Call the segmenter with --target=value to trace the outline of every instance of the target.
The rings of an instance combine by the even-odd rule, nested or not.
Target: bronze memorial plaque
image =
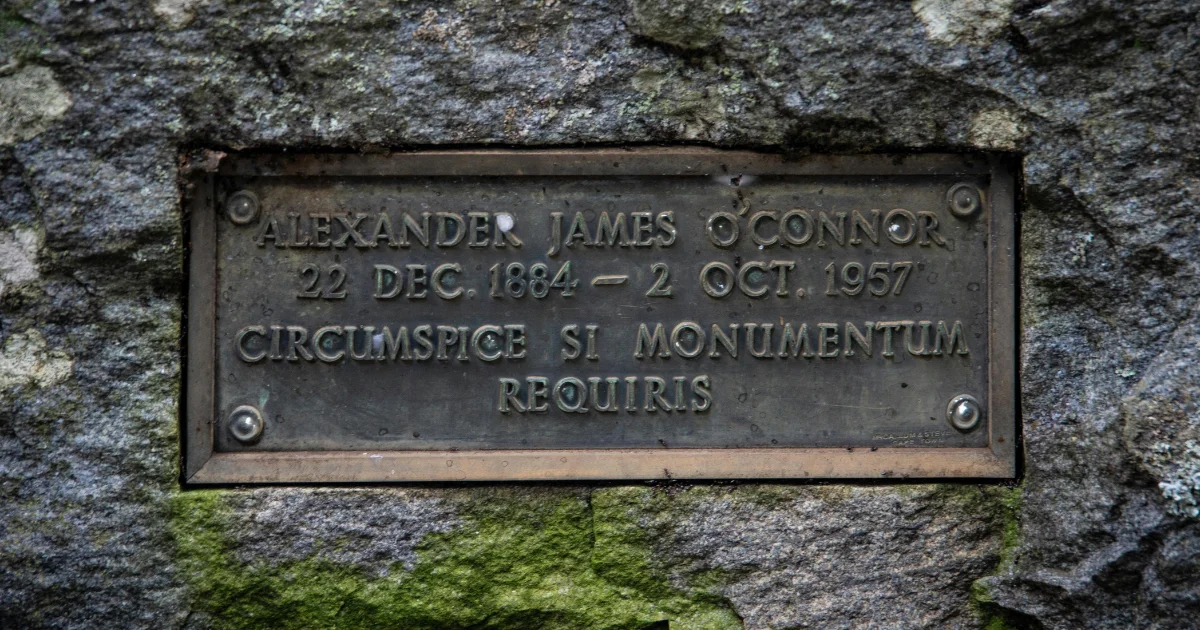
[[[190,483],[641,479],[1013,477],[1016,459],[1014,166],[1007,157],[982,155],[886,155],[789,158],[752,152],[654,148],[626,150],[443,151],[380,155],[232,155],[189,185],[191,250],[187,363],[186,478]]]

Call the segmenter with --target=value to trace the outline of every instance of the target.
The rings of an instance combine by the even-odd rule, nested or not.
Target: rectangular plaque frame
[[[236,155],[223,159],[216,172],[193,175],[185,202],[190,218],[189,290],[187,331],[184,480],[190,484],[624,480],[663,479],[802,479],[1013,478],[1017,469],[1015,186],[1011,159],[1002,156],[945,154],[783,157],[771,154],[691,148],[643,149],[429,151],[380,155],[318,154]],[[671,176],[731,173],[800,176],[899,176],[959,175],[989,178],[989,219],[987,239],[987,445],[976,448],[938,447],[848,447],[402,450],[335,450],[224,452],[214,449],[214,430],[217,425],[215,388],[217,277],[216,181],[221,177],[271,177],[562,176]]]

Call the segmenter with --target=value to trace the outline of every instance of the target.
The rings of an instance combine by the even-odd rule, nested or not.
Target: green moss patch
[[[172,527],[182,571],[191,588],[196,609],[208,615],[216,628],[470,628],[521,629],[639,628],[656,627],[712,629],[742,628],[741,621],[721,598],[703,588],[682,589],[671,584],[650,550],[648,537],[638,523],[638,496],[651,490],[634,488],[599,492],[490,490],[464,493],[460,498],[463,526],[449,533],[428,535],[418,548],[419,560],[410,571],[396,565],[389,576],[369,575],[360,568],[317,559],[278,563],[243,563],[236,558],[232,515],[222,498],[224,491],[196,491],[177,494],[172,500]]]
[[[1023,496],[1021,486],[1007,489],[1001,488],[990,489],[986,494],[1002,526],[998,565],[993,575],[1000,575],[1010,572],[1015,567],[1017,553],[1020,543],[1020,523],[1019,519]],[[1042,628],[1041,624],[1031,617],[1005,608],[995,602],[989,589],[988,582],[991,578],[976,580],[972,585],[970,601],[972,608],[978,616],[983,626],[988,630],[1008,630],[1016,628]]]

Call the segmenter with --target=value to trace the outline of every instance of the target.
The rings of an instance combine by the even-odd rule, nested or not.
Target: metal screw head
[[[259,202],[257,197],[253,192],[242,190],[234,193],[226,200],[226,210],[228,218],[234,223],[240,225],[247,225],[257,217],[259,210]]]
[[[262,414],[257,408],[249,405],[243,405],[234,409],[229,418],[228,427],[232,436],[240,442],[250,444],[257,442],[262,436],[264,425]]]
[[[970,184],[960,183],[950,187],[946,198],[950,211],[956,216],[962,218],[970,217],[978,211],[982,205],[982,194],[978,188]]]
[[[978,400],[971,396],[966,394],[954,397],[947,406],[947,417],[950,423],[957,429],[964,432],[968,432],[978,427],[983,417],[983,409]]]

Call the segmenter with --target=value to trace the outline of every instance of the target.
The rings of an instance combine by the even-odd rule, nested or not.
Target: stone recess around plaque
[[[802,157],[738,151],[647,149],[433,151],[379,155],[233,155],[189,183],[190,239],[185,478],[191,483],[442,481],[694,478],[1010,478],[1016,474],[1015,167],[1006,156],[930,154]]]

